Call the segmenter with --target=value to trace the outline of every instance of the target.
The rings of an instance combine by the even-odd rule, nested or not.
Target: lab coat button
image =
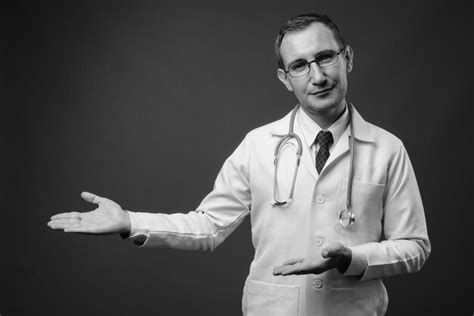
[[[320,237],[315,237],[313,241],[316,246],[321,246],[323,243],[323,239]]]
[[[324,196],[320,195],[319,194],[316,198],[316,202],[319,204],[323,204],[325,201],[325,200]]]
[[[322,280],[318,279],[315,279],[312,283],[312,285],[315,290],[320,289],[323,287],[323,284]]]

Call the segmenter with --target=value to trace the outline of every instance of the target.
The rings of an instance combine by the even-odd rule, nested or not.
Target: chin
[[[317,113],[321,113],[328,112],[337,108],[338,106],[338,104],[333,102],[323,102],[325,103],[311,104],[306,106],[306,109],[311,112],[316,114]]]
[[[332,98],[328,98],[325,100],[317,100],[315,103],[315,100],[307,100],[310,101],[306,104],[305,108],[313,113],[321,113],[328,112],[332,110],[336,110],[342,103],[343,99],[340,100]]]

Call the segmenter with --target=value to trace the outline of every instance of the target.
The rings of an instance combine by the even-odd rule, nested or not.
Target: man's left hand
[[[312,256],[305,258],[298,258],[285,261],[282,266],[275,267],[272,275],[280,275],[284,276],[289,275],[319,274],[332,269],[337,268],[340,273],[344,273],[347,269],[352,259],[352,252],[349,248],[338,242],[331,244],[322,250],[320,255]]]

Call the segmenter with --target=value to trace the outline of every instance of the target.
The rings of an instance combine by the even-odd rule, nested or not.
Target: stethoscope
[[[292,202],[295,185],[303,149],[302,142],[299,136],[294,133],[294,126],[295,118],[299,107],[299,103],[292,111],[289,126],[289,132],[278,141],[274,151],[274,172],[273,195],[274,201],[271,205],[275,206],[284,206]],[[289,197],[286,201],[280,201],[277,196],[277,189],[278,185],[277,180],[277,174],[280,152],[284,145],[288,143],[291,139],[295,139],[297,143],[296,160]],[[348,110],[349,124],[349,149],[350,157],[346,201],[346,206],[339,214],[339,222],[343,228],[347,228],[355,222],[355,216],[352,211],[351,202],[351,197],[353,173],[354,153],[354,144],[352,118],[352,104],[347,105]]]

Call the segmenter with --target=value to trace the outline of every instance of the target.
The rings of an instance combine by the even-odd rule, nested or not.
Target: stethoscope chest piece
[[[339,223],[345,228],[347,228],[352,225],[355,221],[355,215],[351,211],[346,208],[345,208],[340,212],[339,217]]]

